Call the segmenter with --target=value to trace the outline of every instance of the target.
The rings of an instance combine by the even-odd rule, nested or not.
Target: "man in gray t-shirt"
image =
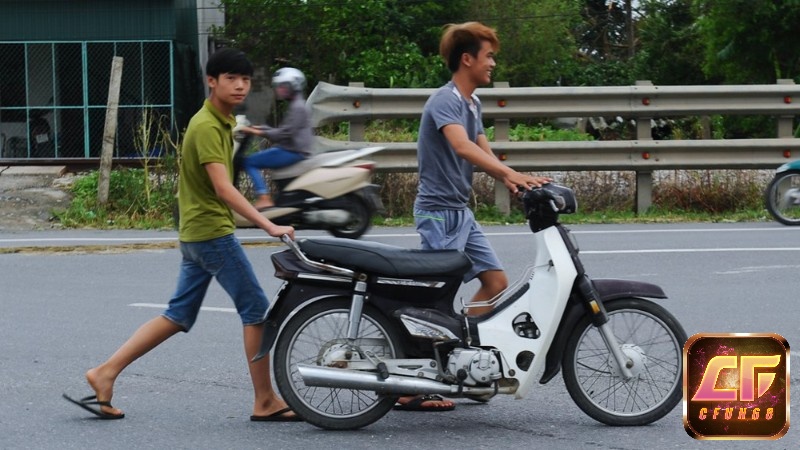
[[[452,79],[429,98],[424,107],[420,125],[417,150],[420,181],[414,207],[415,222],[423,249],[458,249],[464,251],[473,262],[473,267],[464,277],[465,282],[477,277],[482,284],[472,299],[472,303],[490,300],[508,287],[508,280],[494,251],[468,206],[472,188],[472,175],[475,166],[501,181],[515,194],[521,187],[525,189],[547,183],[549,179],[521,174],[502,164],[492,152],[482,126],[481,104],[474,92],[478,86],[489,84],[495,63],[494,54],[500,47],[494,30],[476,22],[447,26],[440,43],[440,52],[452,74]],[[439,396],[403,396],[398,401],[397,409],[435,411],[446,411],[454,408],[454,403]],[[489,312],[491,307],[469,307],[468,315],[479,315]]]
[[[476,22],[447,27],[440,43],[440,51],[452,74],[452,80],[436,91],[425,104],[420,125],[417,150],[420,182],[414,208],[416,227],[421,236],[423,249],[437,249],[452,248],[464,250],[473,262],[473,269],[465,275],[465,282],[478,277],[482,285],[471,302],[487,301],[508,287],[508,280],[496,255],[468,206],[472,188],[473,171],[476,166],[505,184],[512,193],[547,183],[550,179],[522,174],[501,163],[492,151],[483,130],[480,101],[474,93],[478,86],[489,84],[495,64],[494,55],[499,48],[499,42],[493,29]],[[469,315],[480,315],[490,311],[491,307],[473,307],[468,310]]]

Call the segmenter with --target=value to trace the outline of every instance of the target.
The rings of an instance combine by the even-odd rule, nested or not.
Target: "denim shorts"
[[[468,209],[462,210],[440,210],[434,211],[422,210],[414,208],[414,214],[416,229],[421,237],[421,245],[423,250],[436,249],[458,249],[464,251],[473,263],[472,269],[464,275],[464,282],[468,282],[484,271],[493,270],[503,270],[500,262],[479,224],[475,220],[472,211]]]
[[[183,257],[176,290],[162,316],[183,328],[185,332],[189,331],[195,322],[211,280],[214,276],[233,301],[244,325],[255,325],[265,321],[268,301],[238,240],[234,235],[230,235],[201,242],[180,242],[180,249]]]

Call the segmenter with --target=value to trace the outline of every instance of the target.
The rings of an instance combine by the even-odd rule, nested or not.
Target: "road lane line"
[[[773,228],[704,228],[667,229],[663,228],[647,229],[599,230],[570,230],[574,234],[639,234],[648,233],[652,234],[659,233],[719,233],[742,232],[800,232],[800,227],[777,227]],[[51,243],[56,242],[73,243],[84,242],[88,243],[95,242],[105,243],[110,242],[177,242],[179,238],[175,237],[76,237],[54,238],[0,238],[0,244],[39,243]],[[364,236],[368,238],[405,237],[419,237],[415,231],[407,233],[383,233],[371,234]],[[519,236],[530,235],[530,231],[498,232],[486,231],[487,225],[484,229],[486,236]],[[242,241],[271,241],[278,242],[276,238],[268,236],[248,236],[236,235]],[[300,236],[298,237],[328,237],[327,234]]]
[[[152,308],[161,309],[166,309],[168,305],[166,304],[144,303],[134,303],[127,305],[133,307]],[[201,311],[223,312],[230,313],[235,313],[237,309],[233,308],[213,307],[202,306]]]
[[[788,251],[800,251],[800,247],[781,247],[779,248],[698,248],[674,249],[645,249],[623,250],[612,250],[580,251],[580,255],[593,254],[640,254],[663,253],[706,253],[729,252],[765,252]]]

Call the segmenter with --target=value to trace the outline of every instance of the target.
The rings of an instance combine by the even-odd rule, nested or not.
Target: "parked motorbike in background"
[[[770,214],[779,222],[786,225],[800,225],[800,160],[784,164],[777,169],[775,177],[771,181],[765,191],[764,195],[766,207]]]
[[[645,425],[666,416],[681,401],[682,353],[687,336],[679,322],[667,310],[650,299],[667,297],[659,286],[643,282],[613,279],[591,279],[584,269],[575,237],[557,221],[560,214],[574,213],[577,207],[573,191],[565,187],[551,184],[525,192],[523,200],[533,240],[519,248],[530,260],[526,275],[495,298],[476,304],[462,304],[461,311],[454,310],[454,298],[472,262],[459,250],[412,250],[374,242],[327,238],[283,239],[290,249],[271,255],[277,277],[284,281],[267,316],[260,355],[272,354],[276,385],[289,407],[309,423],[325,429],[354,429],[369,425],[389,412],[400,395],[437,394],[485,402],[498,393],[523,398],[536,383],[546,384],[561,371],[571,399],[589,416],[608,425]],[[493,306],[492,312],[476,317],[466,315],[468,308],[480,306]]]
[[[283,168],[270,170],[270,179],[277,188],[272,194],[275,206],[261,210],[261,214],[276,224],[293,226],[298,229],[322,229],[337,237],[355,239],[361,237],[370,227],[374,215],[383,212],[383,205],[379,193],[379,186],[370,183],[375,163],[364,158],[383,149],[383,147],[365,147],[367,148],[330,151],[314,155],[297,163]],[[237,133],[234,152],[234,183],[239,189],[243,176],[243,165],[246,151],[253,143],[253,136]],[[236,227],[253,227],[251,223],[234,211]],[[237,116],[237,127],[250,124],[243,116]]]

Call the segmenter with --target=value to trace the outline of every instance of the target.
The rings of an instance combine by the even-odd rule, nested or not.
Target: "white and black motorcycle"
[[[365,157],[384,149],[381,147],[367,147],[359,149],[332,150],[314,155],[295,164],[283,168],[270,170],[270,178],[277,189],[272,193],[275,206],[260,211],[263,216],[280,225],[291,225],[298,229],[324,229],[336,237],[358,239],[370,228],[373,216],[384,211],[379,192],[379,187],[371,182],[375,163]],[[234,184],[240,189],[245,152],[255,140],[249,135],[237,136],[234,158]],[[255,225],[234,211],[236,227],[251,227]],[[237,116],[237,127],[250,124],[244,116]]]
[[[401,248],[373,242],[329,238],[284,240],[290,249],[271,255],[277,276],[285,281],[271,306],[259,359],[272,349],[275,380],[286,403],[307,422],[326,429],[356,429],[374,422],[391,410],[399,395],[432,394],[486,401],[500,393],[523,398],[536,383],[548,383],[561,369],[568,392],[579,407],[592,418],[609,425],[645,425],[666,416],[681,400],[682,350],[687,335],[675,317],[650,299],[666,297],[661,287],[642,282],[613,279],[590,279],[580,261],[578,245],[568,230],[558,222],[559,214],[574,213],[577,204],[571,189],[551,184],[525,192],[523,200],[533,238],[527,251],[531,263],[525,276],[498,296],[480,305],[464,305],[461,313],[453,310],[454,298],[471,261],[458,250],[429,251]],[[492,305],[493,311],[476,318],[461,314],[470,307]]]

